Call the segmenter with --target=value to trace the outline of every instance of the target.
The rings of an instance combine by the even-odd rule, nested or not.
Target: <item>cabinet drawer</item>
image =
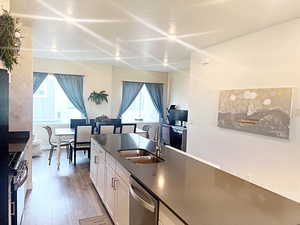
[[[130,173],[118,162],[116,162],[116,173],[128,186],[130,183]]]
[[[116,169],[116,161],[110,154],[106,152],[106,164],[114,170]]]

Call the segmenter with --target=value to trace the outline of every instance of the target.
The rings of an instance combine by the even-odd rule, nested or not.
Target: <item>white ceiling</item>
[[[23,18],[23,23],[33,26],[33,43],[34,57],[74,60],[93,61],[98,63],[128,66],[137,69],[154,70],[159,71],[182,70],[189,67],[190,55],[193,50],[205,54],[202,49],[215,44],[280,23],[300,17],[300,0],[294,0],[11,0],[11,9],[14,14]],[[120,61],[115,58],[119,51]],[[163,65],[164,60],[168,60],[168,65]],[[170,40],[175,34],[176,40]]]

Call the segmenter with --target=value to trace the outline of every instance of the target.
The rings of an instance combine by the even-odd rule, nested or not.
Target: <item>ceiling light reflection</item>
[[[165,179],[163,175],[159,175],[158,180],[158,187],[161,189],[163,189],[165,185]]]
[[[84,23],[122,23],[127,21],[122,20],[110,19],[112,20],[106,19],[89,19],[73,18],[66,16],[57,17],[53,17],[37,15],[32,15],[16,13],[12,13],[13,16],[20,18],[30,19],[37,20],[43,20],[58,21],[65,22],[69,20],[72,20],[73,22]]]
[[[176,35],[169,35],[168,38],[169,40],[174,41],[176,40]]]

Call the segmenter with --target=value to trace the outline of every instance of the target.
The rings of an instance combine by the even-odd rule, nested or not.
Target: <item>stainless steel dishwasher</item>
[[[130,194],[130,225],[157,225],[158,223],[158,200],[156,199],[146,190],[132,178],[131,177]]]

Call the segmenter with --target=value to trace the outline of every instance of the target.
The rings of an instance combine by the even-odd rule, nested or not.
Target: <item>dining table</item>
[[[66,139],[73,139],[75,134],[75,129],[71,128],[55,128],[54,134],[57,138],[57,169],[61,168],[60,167],[60,161],[62,149],[61,146],[62,141]],[[147,131],[145,131],[139,128],[136,128],[136,133],[144,137],[146,137],[147,133]]]

